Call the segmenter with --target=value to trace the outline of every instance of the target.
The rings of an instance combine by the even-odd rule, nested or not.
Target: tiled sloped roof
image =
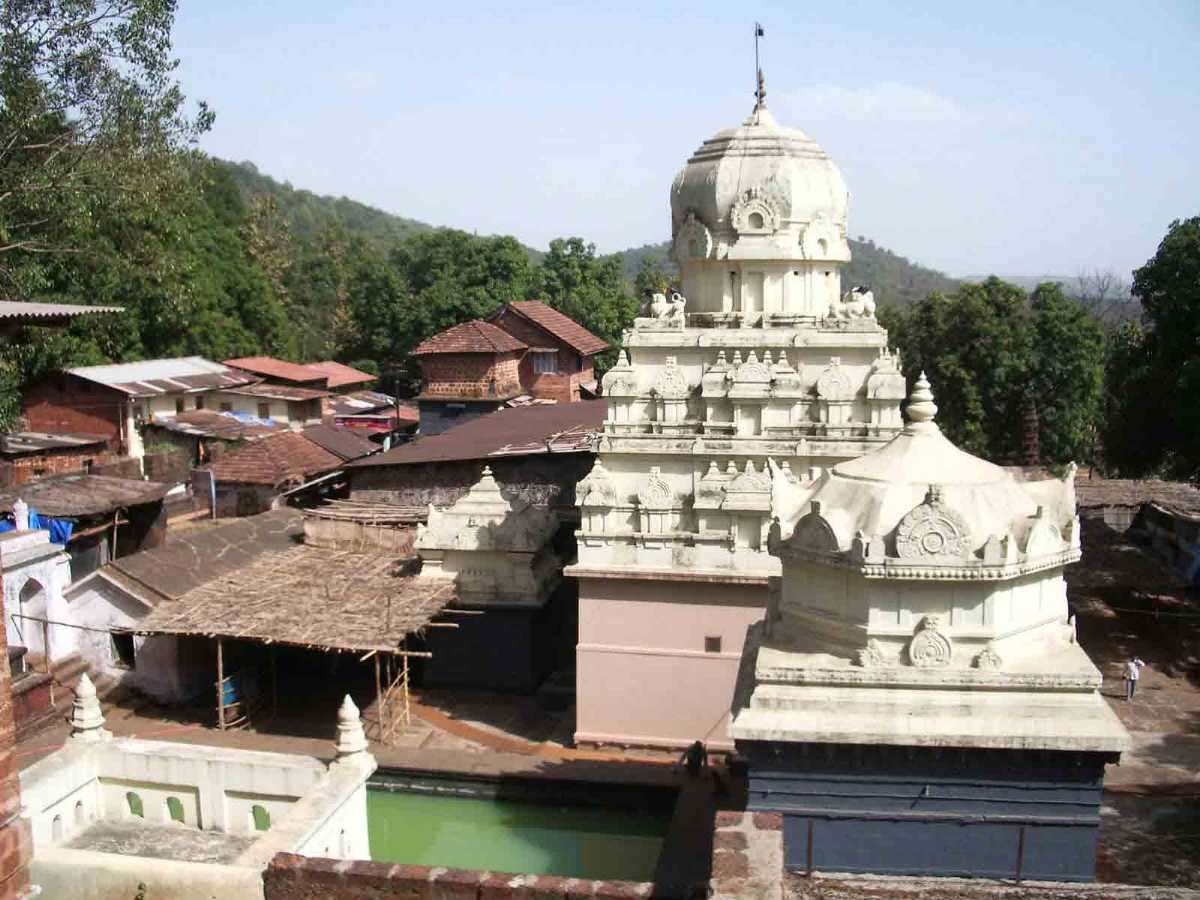
[[[338,468],[344,460],[297,432],[288,431],[283,433],[266,437],[225,455],[205,468],[212,472],[217,482],[269,485],[275,487],[290,481],[306,479],[316,474]]]
[[[255,418],[247,420],[231,413],[208,410],[190,410],[167,417],[155,417],[147,424],[151,427],[158,427],[182,434],[228,440],[252,440],[278,433],[287,426],[266,420]]]
[[[18,497],[43,515],[58,517],[75,517],[110,513],[121,508],[153,502],[161,499],[173,486],[168,484],[100,475],[84,474],[29,483],[0,494],[0,511],[9,512]]]
[[[470,420],[439,434],[421,437],[394,449],[350,463],[349,468],[480,459],[489,457],[591,451],[602,428],[608,405],[604,399],[571,403],[515,407],[503,409]]]
[[[527,345],[496,326],[481,320],[473,320],[452,327],[425,340],[413,350],[413,355],[448,353],[492,353],[513,352],[527,349]]]
[[[50,433],[26,431],[0,434],[0,453],[13,455],[46,451],[86,447],[106,443],[105,436],[73,433]]]
[[[609,348],[609,344],[589,331],[569,317],[540,301],[515,301],[507,305],[511,309],[572,347],[582,355],[591,355]]]
[[[1075,485],[1077,504],[1081,509],[1111,506],[1138,507],[1147,502],[1154,502],[1164,507],[1187,514],[1200,513],[1200,490],[1190,484],[1150,479],[1145,480],[1089,478],[1082,472],[1076,476]]]
[[[353,384],[363,384],[375,381],[377,376],[334,361],[324,361],[303,364],[303,367],[315,373],[327,376],[328,380],[328,387],[335,388]]]
[[[301,433],[304,437],[336,455],[343,460],[357,459],[376,452],[381,446],[346,427],[321,423],[304,428]]]
[[[265,356],[259,356],[225,360],[227,365],[263,376],[315,387],[326,387],[328,377],[326,373],[312,370],[303,365]]]

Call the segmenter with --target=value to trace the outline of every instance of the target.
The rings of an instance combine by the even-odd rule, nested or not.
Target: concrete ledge
[[[264,875],[265,897],[269,900],[338,900],[342,898],[403,898],[407,900],[565,900],[635,900],[653,897],[672,900],[661,894],[655,894],[652,883],[564,878],[555,876],[502,873],[364,861],[351,862],[307,857],[289,853],[280,853],[274,857]]]

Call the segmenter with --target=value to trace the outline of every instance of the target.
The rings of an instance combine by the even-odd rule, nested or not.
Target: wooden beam
[[[217,707],[219,730],[225,731],[224,677],[223,652],[223,641],[219,636],[217,639]]]

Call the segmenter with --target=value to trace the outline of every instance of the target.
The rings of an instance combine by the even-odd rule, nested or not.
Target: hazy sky
[[[834,157],[852,192],[850,230],[921,263],[955,274],[1066,274],[1103,267],[1125,275],[1152,255],[1170,220],[1200,212],[1200,2],[855,2],[665,3],[415,3],[408,0],[182,0],[175,40],[184,90],[211,103],[218,120],[202,147],[221,158],[252,161],[268,174],[319,193],[341,194],[415,219],[487,233],[510,233],[538,248],[555,236],[580,235],[608,251],[669,238],[669,185],[700,141],[750,113],[753,85],[752,19],[763,21],[768,104],[781,122],[804,129]]]

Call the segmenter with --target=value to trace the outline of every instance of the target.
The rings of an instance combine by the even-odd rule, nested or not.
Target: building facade
[[[529,347],[520,362],[519,377],[524,393],[536,399],[552,400],[556,402],[577,402],[584,396],[595,396],[598,392],[594,368],[595,355],[609,348],[607,343],[565,315],[540,301],[531,300],[508,303],[488,319]]]
[[[671,189],[673,251],[680,268],[683,294],[655,295],[625,337],[618,363],[602,379],[609,410],[597,463],[578,491],[581,514],[578,564],[567,571],[580,582],[577,741],[679,747],[700,739],[717,748],[733,747],[727,732],[731,697],[745,633],[765,612],[768,579],[780,570],[766,548],[772,508],[767,462],[774,459],[796,483],[810,482],[824,468],[882,445],[898,432],[905,379],[874,316],[874,299],[865,289],[841,293],[840,269],[850,256],[846,237],[847,189],[834,163],[810,138],[773,120],[761,91],[749,119],[703,143],[677,176]]]

